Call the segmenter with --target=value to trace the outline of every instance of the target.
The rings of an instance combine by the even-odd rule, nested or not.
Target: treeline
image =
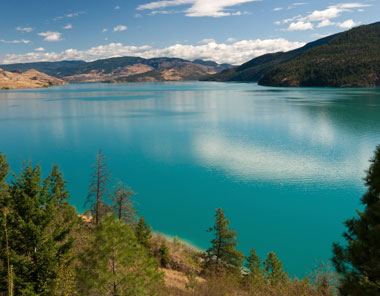
[[[109,189],[111,178],[105,158],[100,150],[93,168],[87,201],[91,214],[79,215],[68,202],[69,194],[61,172],[54,166],[47,178],[42,178],[41,167],[27,163],[19,174],[14,174],[10,183],[10,170],[5,156],[0,153],[0,295],[110,295],[114,296],[129,295],[258,295],[336,295],[380,295],[380,145],[373,158],[365,180],[368,190],[361,200],[366,209],[358,217],[346,221],[347,231],[344,236],[348,243],[345,247],[335,243],[333,262],[338,275],[322,267],[305,279],[291,278],[283,269],[281,262],[272,251],[262,263],[253,248],[247,257],[237,249],[237,233],[229,227],[230,223],[222,209],[216,209],[214,226],[208,230],[213,236],[208,250],[201,251],[186,247],[176,237],[172,242],[152,234],[151,228],[142,216],[138,217],[132,201],[133,192],[125,185],[119,184],[113,192]],[[169,268],[179,270],[188,275],[184,289],[165,286],[165,271]],[[178,257],[182,257],[184,264],[178,264]],[[339,291],[335,289],[337,279]]]

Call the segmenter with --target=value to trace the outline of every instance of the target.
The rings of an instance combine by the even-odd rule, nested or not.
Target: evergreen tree
[[[121,221],[115,220],[115,215],[107,215],[98,226],[96,226],[93,233],[90,237],[87,245],[85,249],[80,255],[80,264],[77,270],[78,285],[83,295],[105,295],[120,296],[129,295],[133,296],[146,295],[156,295],[156,291],[162,280],[162,274],[159,272],[156,260],[138,243],[134,234],[130,227]]]
[[[268,253],[267,257],[264,263],[265,274],[265,278],[269,284],[274,285],[285,281],[287,277],[285,272],[283,270],[282,264],[281,262],[276,256],[274,252],[269,252],[271,253]]]
[[[212,246],[206,251],[206,259],[205,266],[206,270],[213,272],[225,271],[240,272],[243,264],[244,256],[241,252],[236,249],[238,242],[236,238],[236,232],[229,227],[230,222],[225,217],[223,210],[217,209],[215,216],[215,225],[207,231],[214,232],[215,237],[211,242]]]
[[[261,262],[254,248],[252,248],[250,254],[247,259],[246,268],[247,268],[249,272],[248,274],[248,278],[250,282],[257,282],[263,279],[263,272],[261,268]]]
[[[161,267],[166,268],[168,266],[170,258],[169,257],[169,251],[167,246],[164,241],[160,246],[159,250],[158,251],[159,256],[160,260],[160,263]]]
[[[151,237],[152,239],[152,232],[151,228],[146,222],[143,216],[141,216],[135,228],[135,233],[137,240],[138,241],[140,245],[144,246],[145,248],[149,250],[152,246]]]
[[[93,217],[94,217],[94,222],[97,226],[102,217],[106,215],[110,211],[110,207],[106,204],[104,199],[110,195],[109,188],[108,190],[107,186],[110,182],[110,174],[108,170],[108,166],[106,163],[106,159],[102,153],[100,148],[96,157],[96,164],[92,168],[93,170],[91,182],[89,188],[89,192],[86,204],[90,203]]]
[[[6,218],[9,241],[10,261],[13,268],[13,278],[15,295],[50,295],[56,282],[60,267],[66,260],[72,246],[71,232],[76,220],[75,210],[64,201],[68,196],[62,176],[55,167],[46,179],[42,183],[40,166],[34,168],[29,162],[11,184],[9,197],[5,201],[8,211]],[[4,283],[0,281],[0,291],[5,291]],[[4,253],[0,251],[0,260],[4,262]],[[4,231],[0,230],[0,236],[3,242]],[[3,271],[0,278],[7,278]]]
[[[371,164],[364,182],[368,188],[361,201],[364,206],[364,212],[357,211],[359,217],[350,219],[345,222],[347,230],[343,235],[348,245],[342,246],[337,243],[333,244],[333,253],[334,251],[333,263],[337,271],[340,275],[340,291],[342,295],[380,295],[380,145],[376,149],[374,156],[371,160]]]
[[[6,284],[0,279],[0,291],[4,289],[1,288],[6,286],[7,294],[9,296],[13,296],[13,268],[11,264],[10,257],[9,241],[7,220],[7,216],[9,212],[9,208],[7,206],[7,201],[9,194],[9,188],[6,179],[9,173],[9,166],[6,160],[6,157],[0,153],[0,207],[1,211],[0,216],[0,235],[1,233],[0,241],[0,252],[4,252],[4,256],[0,256],[0,274],[5,275],[6,273],[6,277],[4,277],[4,282],[6,279]]]
[[[9,193],[8,186],[7,182],[6,184],[6,179],[9,173],[9,164],[7,163],[6,156],[0,153],[0,208],[4,208],[6,205],[6,200]]]
[[[137,218],[136,211],[134,208],[130,198],[134,193],[134,192],[127,188],[121,183],[120,183],[118,187],[115,191],[112,197],[112,207],[117,216],[118,219],[125,222],[127,224],[131,226],[135,223]]]

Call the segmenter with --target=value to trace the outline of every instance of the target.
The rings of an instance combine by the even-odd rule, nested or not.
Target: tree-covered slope
[[[216,74],[207,76],[201,79],[207,81],[232,81],[251,82],[255,82],[259,81],[262,76],[269,70],[275,66],[282,63],[286,62],[300,55],[306,51],[312,48],[319,46],[328,42],[337,36],[335,34],[330,36],[326,37],[307,44],[300,48],[291,51],[285,52],[281,52],[266,54],[253,59],[235,68],[227,69]]]
[[[276,66],[270,70],[259,80],[259,84],[269,86],[296,86],[349,87],[369,87],[380,86],[380,22],[374,24],[361,26],[342,33],[338,35],[329,42],[306,51],[297,57],[286,62]]]

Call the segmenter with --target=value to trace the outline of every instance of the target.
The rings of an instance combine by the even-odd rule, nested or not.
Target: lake
[[[253,246],[263,260],[269,251],[275,252],[291,275],[304,276],[316,264],[332,257],[332,241],[342,241],[343,221],[355,214],[355,209],[360,208],[360,198],[365,190],[362,179],[376,145],[380,144],[380,89],[360,89],[274,88],[262,87],[255,84],[181,82],[175,83],[89,84],[71,85],[46,89],[10,91],[0,92],[0,151],[6,154],[12,170],[19,173],[23,161],[31,160],[42,165],[45,175],[53,164],[59,165],[68,183],[72,203],[80,211],[84,211],[91,170],[98,149],[102,147],[115,183],[123,180],[135,193],[136,207],[156,231],[184,239],[201,248],[207,248],[212,237],[205,230],[213,225],[215,209],[221,207],[238,234],[239,248],[247,254]]]

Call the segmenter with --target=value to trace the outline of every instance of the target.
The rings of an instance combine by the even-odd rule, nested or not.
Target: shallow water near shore
[[[103,148],[116,184],[120,180],[129,185],[135,193],[136,207],[156,231],[181,238],[203,249],[208,248],[211,237],[205,230],[212,226],[215,209],[221,206],[238,234],[239,248],[247,254],[254,246],[262,259],[272,250],[276,253],[290,274],[303,277],[317,263],[331,258],[332,241],[340,241],[344,230],[343,221],[355,214],[355,209],[360,208],[360,198],[365,190],[362,179],[376,145],[380,144],[380,89],[267,88],[254,84],[182,82],[176,83],[87,84],[62,86],[48,89],[9,91],[0,92],[0,152],[5,153],[13,171],[18,173],[24,161],[31,160],[42,165],[46,175],[52,164],[59,165],[68,183],[72,203],[80,211],[84,210],[91,170],[98,149]]]

